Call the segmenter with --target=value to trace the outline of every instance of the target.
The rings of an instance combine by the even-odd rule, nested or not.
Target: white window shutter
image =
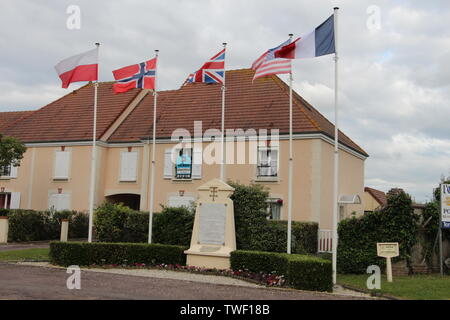
[[[48,205],[49,209],[52,209],[57,210],[59,197],[58,198],[58,194],[50,194],[49,197]]]
[[[20,207],[20,200],[21,196],[20,192],[12,192],[11,195],[10,209],[19,209]]]
[[[193,156],[192,173],[192,178],[195,179],[201,179],[202,177],[202,149],[200,148],[195,148],[193,152]]]
[[[172,153],[172,149],[167,149],[165,150],[164,163],[164,178],[166,178],[171,179],[173,176],[173,172]]]
[[[17,167],[11,165],[10,177],[13,178],[17,178],[18,174],[18,167]]]
[[[66,194],[58,194],[59,198],[57,211],[65,210],[70,210],[70,194],[64,193]]]
[[[270,174],[273,176],[277,176],[278,174],[278,150],[272,149],[270,155],[270,164],[271,170]]]
[[[68,151],[56,151],[55,156],[54,177],[54,179],[68,179],[69,177],[69,170],[70,156],[70,152]]]
[[[121,155],[121,164],[120,177],[120,181],[136,181],[137,173],[137,152],[122,152]]]

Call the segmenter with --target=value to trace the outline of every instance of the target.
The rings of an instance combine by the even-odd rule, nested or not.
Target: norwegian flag
[[[225,62],[225,49],[224,49],[218,53],[214,56],[208,61],[197,71],[189,75],[187,82],[191,83],[194,82],[213,83],[217,83],[224,84]]]
[[[134,88],[151,89],[155,90],[156,69],[157,63],[157,56],[155,58],[145,62],[129,66],[113,71],[114,78],[118,81],[113,85],[115,95],[116,94],[126,92]]]
[[[266,76],[276,74],[283,74],[291,72],[291,62],[289,59],[279,58],[275,58],[275,51],[276,51],[289,44],[290,44],[291,40],[290,39],[274,48],[270,49],[263,54],[256,60],[253,63],[251,68],[256,71],[253,80]]]

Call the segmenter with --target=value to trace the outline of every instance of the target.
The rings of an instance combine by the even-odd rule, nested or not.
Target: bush
[[[253,185],[247,186],[234,182],[229,182],[227,183],[235,189],[235,190],[231,198],[233,200],[236,232],[236,245],[239,250],[258,250],[260,247],[258,243],[259,241],[253,236],[264,234],[267,228],[267,200],[269,193],[262,185]]]
[[[261,272],[271,274],[283,275],[289,285],[297,289],[321,291],[332,291],[332,266],[331,261],[317,257],[294,254],[289,255],[284,253],[258,252],[252,251],[242,251],[238,250],[231,253],[230,261],[231,269],[238,271],[240,270],[253,272],[257,273]]]
[[[288,263],[287,254],[283,254],[271,252],[253,251],[248,251],[239,250],[231,252],[230,263],[231,269],[236,270],[244,270],[252,272],[262,272],[270,274],[273,273],[280,275],[286,275],[287,271],[287,267]]]
[[[177,208],[173,207],[163,207],[162,212],[154,215],[153,226],[153,242],[157,243],[175,245],[189,246],[191,239],[195,214],[192,210],[184,207]]]
[[[69,219],[69,238],[86,238],[88,230],[88,217],[84,212],[68,211],[40,211],[16,209],[12,210],[6,209],[4,211],[9,218],[9,241],[16,242],[32,241],[51,240],[55,240],[60,238],[61,222],[62,219]]]
[[[410,258],[412,247],[416,243],[417,217],[413,212],[411,205],[411,198],[405,192],[401,191],[396,193],[388,194],[388,203],[386,207],[380,211],[369,213],[359,218],[354,218],[346,219],[340,222],[338,228],[339,239],[337,261],[338,273],[365,273],[368,266],[374,264],[384,268],[385,259],[377,257],[376,246],[376,242],[399,242],[400,256],[393,261],[404,259],[408,260]]]
[[[103,242],[127,242],[144,243],[148,242],[149,213],[133,210],[121,204],[106,203],[96,209],[95,213],[94,224],[96,228],[96,236],[98,241]],[[188,246],[190,242],[194,219],[194,213],[187,208],[183,207],[179,208],[163,207],[162,213],[153,214],[153,223],[152,242],[155,243]]]
[[[123,265],[132,265],[136,264],[157,265],[161,264],[186,265],[186,257],[184,253],[187,247],[178,246],[155,244],[110,243],[93,243],[71,242],[51,242],[49,255],[51,263],[62,266],[77,265],[83,266],[96,265]]]
[[[293,288],[299,289],[317,291],[327,291],[331,292],[333,287],[332,274],[332,265],[331,261],[315,257],[307,256],[292,255],[289,260],[288,269],[288,282]]]

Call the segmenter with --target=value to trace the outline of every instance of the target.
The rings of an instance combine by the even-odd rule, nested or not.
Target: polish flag
[[[62,87],[67,89],[71,82],[90,81],[94,81],[98,80],[98,48],[70,57],[58,63],[55,67],[56,72],[62,81]]]
[[[334,15],[331,15],[328,19],[304,37],[299,38],[277,50],[274,54],[276,58],[292,59],[307,58],[311,58],[325,55],[335,53],[334,21]]]

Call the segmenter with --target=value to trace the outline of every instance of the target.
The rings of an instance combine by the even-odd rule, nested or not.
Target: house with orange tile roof
[[[10,207],[37,209],[55,208],[60,209],[87,210],[89,205],[89,188],[91,160],[94,85],[90,83],[51,103],[0,128],[2,134],[16,137],[25,143],[28,148],[19,168],[14,169],[14,175],[0,177],[0,192],[9,197]],[[288,172],[289,94],[288,86],[278,76],[271,76],[252,81],[254,71],[249,69],[227,70],[225,127],[227,133],[226,148],[225,179],[246,184],[260,184],[268,188],[270,196],[268,208],[272,219],[287,219]],[[196,200],[197,188],[208,180],[219,177],[220,164],[211,160],[217,158],[216,145],[220,136],[221,112],[221,85],[190,82],[178,89],[158,92],[156,147],[155,204],[174,206],[187,205]],[[148,210],[149,206],[151,144],[153,127],[153,96],[151,92],[134,89],[122,94],[114,95],[111,82],[102,82],[98,86],[97,145],[95,204],[99,206],[103,201],[121,202],[135,209]],[[322,229],[332,229],[332,194],[334,125],[299,95],[294,92],[293,111],[293,161],[294,169],[293,192],[293,219],[300,221],[317,221]],[[358,195],[363,199],[364,189],[364,161],[369,155],[347,135],[339,132],[340,178],[339,192],[343,195]],[[354,213],[363,214],[364,204],[354,204],[341,207],[341,217]]]
[[[364,205],[364,212],[372,212],[382,208],[387,205],[387,198],[386,194],[382,191],[372,188],[368,187],[364,187],[364,195],[363,199]]]

